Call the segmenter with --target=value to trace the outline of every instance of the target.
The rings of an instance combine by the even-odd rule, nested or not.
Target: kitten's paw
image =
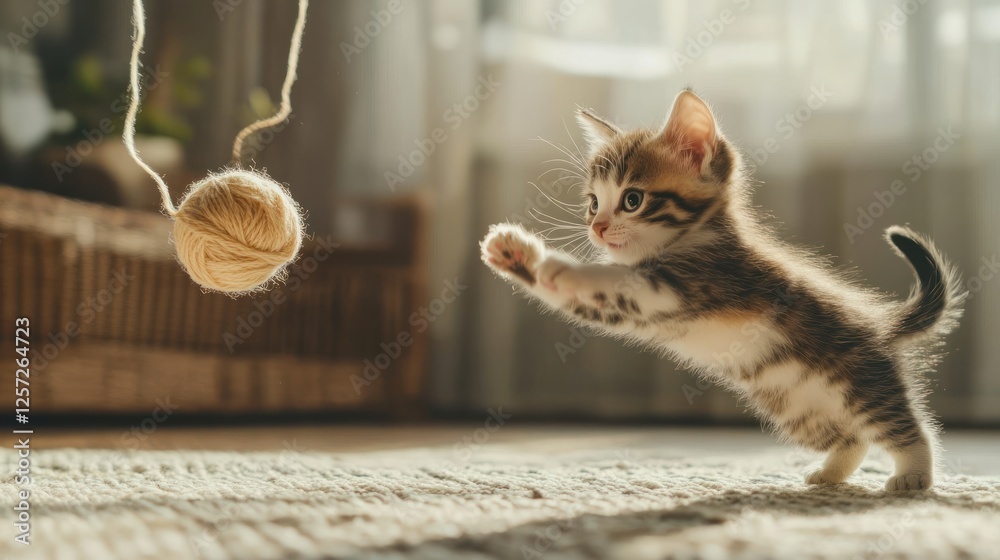
[[[932,476],[928,473],[909,473],[907,474],[895,475],[889,478],[885,485],[885,489],[890,492],[894,492],[918,490],[927,490],[933,485]]]
[[[535,284],[539,257],[544,250],[544,246],[538,239],[518,225],[506,224],[498,224],[491,227],[489,232],[481,244],[482,260],[489,266],[498,272],[507,276],[518,280],[530,286]]]
[[[843,483],[847,478],[840,476],[836,473],[832,473],[824,468],[820,468],[808,473],[805,478],[805,483],[809,485],[838,484]]]

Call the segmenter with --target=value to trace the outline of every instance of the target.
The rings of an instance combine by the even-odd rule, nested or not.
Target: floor
[[[954,431],[944,437],[945,452],[933,491],[889,494],[882,490],[892,465],[874,453],[845,485],[804,486],[803,475],[820,457],[778,444],[771,436],[749,429],[528,425],[500,416],[477,423],[409,426],[309,426],[196,428],[150,422],[126,429],[76,430],[38,429],[31,437],[30,546],[0,538],[0,559],[128,559],[190,558],[256,560],[343,558],[399,560],[574,559],[755,558],[903,558],[994,558],[1000,544],[1000,433],[988,431]],[[0,478],[0,496],[17,504],[22,486],[10,475]],[[3,473],[19,469],[17,453],[6,442],[0,450]],[[0,523],[12,527],[17,510],[0,508]]]

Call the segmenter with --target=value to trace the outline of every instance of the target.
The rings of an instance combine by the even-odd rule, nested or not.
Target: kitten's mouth
[[[611,250],[622,250],[629,242],[628,238],[619,240],[616,243],[605,238],[599,237],[595,235],[591,235],[591,242],[599,247]]]

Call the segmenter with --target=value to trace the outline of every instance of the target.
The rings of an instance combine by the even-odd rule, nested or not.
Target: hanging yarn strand
[[[242,145],[246,138],[260,130],[274,126],[284,121],[291,113],[291,103],[290,98],[292,86],[297,78],[297,68],[308,4],[308,0],[299,0],[297,19],[293,30],[287,62],[287,72],[281,90],[281,102],[279,110],[276,114],[269,118],[257,121],[243,128],[238,134],[234,142],[232,156],[234,164],[238,164],[242,159]]]
[[[139,61],[145,34],[145,21],[144,8],[141,0],[134,0],[133,11],[134,34],[130,62],[130,103],[126,115],[123,133],[123,141],[128,152],[135,161],[156,183],[161,194],[163,205],[167,213],[173,217],[176,213],[176,209],[171,200],[169,189],[161,176],[142,160],[135,146],[135,126],[138,113],[141,94],[139,83]]]
[[[174,219],[173,238],[179,262],[193,280],[206,289],[236,295],[256,291],[287,277],[286,267],[297,255],[301,247],[304,227],[301,210],[285,188],[260,171],[240,168],[240,154],[243,140],[254,132],[281,122],[291,113],[290,94],[295,77],[308,0],[300,0],[298,16],[292,38],[280,109],[273,117],[256,122],[240,132],[234,143],[234,166],[192,184],[176,208],[172,203],[167,185],[140,157],[135,147],[135,123],[139,108],[141,93],[139,87],[139,58],[145,33],[143,0],[134,0],[133,7],[135,28],[130,66],[131,99],[126,118],[123,140],[129,153],[136,163],[155,180],[163,198],[164,210]]]

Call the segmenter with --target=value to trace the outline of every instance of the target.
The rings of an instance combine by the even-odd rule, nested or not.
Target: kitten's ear
[[[587,140],[590,155],[594,154],[601,148],[622,132],[618,127],[606,120],[598,116],[591,111],[586,109],[578,109],[576,114],[578,122],[582,129]]]
[[[716,123],[713,115],[706,103],[690,90],[684,90],[676,97],[668,120],[659,134],[659,139],[683,154],[689,159],[694,170],[703,173],[713,158],[717,139]]]

